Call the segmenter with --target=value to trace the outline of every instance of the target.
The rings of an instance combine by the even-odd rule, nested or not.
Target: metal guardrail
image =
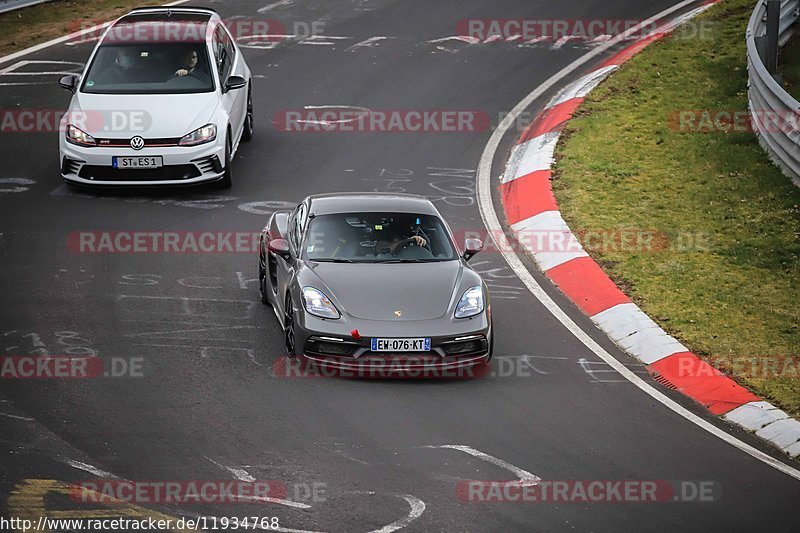
[[[39,4],[46,2],[51,0],[0,0],[0,14],[10,11]]]
[[[768,51],[771,47],[767,33],[767,0],[759,0],[747,26],[746,41],[747,48],[749,109],[752,116],[753,124],[760,143],[772,160],[796,185],[800,186],[800,103],[788,93],[769,71],[767,67],[769,63]],[[783,0],[780,5],[780,13],[777,26],[778,34],[778,46],[782,46],[791,36],[800,17],[800,0]]]

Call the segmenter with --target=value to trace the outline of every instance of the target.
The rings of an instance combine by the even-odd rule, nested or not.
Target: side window
[[[306,208],[305,204],[301,204],[298,208],[296,216],[295,233],[295,237],[296,246],[298,253],[300,252],[299,247],[300,247],[304,230],[306,221]]]
[[[229,33],[226,28],[222,27],[224,36],[223,41],[224,48],[226,52],[225,79],[230,76],[233,68],[233,65],[236,59],[236,49],[234,45],[231,37]]]
[[[214,34],[212,41],[212,45],[214,56],[215,67],[219,74],[221,83],[224,83],[226,78],[223,77],[223,71],[222,67],[225,53],[223,44],[220,35],[220,28],[218,27]]]
[[[230,75],[235,57],[235,49],[229,36],[223,26],[219,25],[215,30],[213,44],[215,52],[215,57],[221,82],[224,83]]]

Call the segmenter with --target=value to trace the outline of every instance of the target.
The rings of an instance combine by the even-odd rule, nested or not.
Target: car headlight
[[[217,127],[213,124],[208,124],[182,137],[178,144],[181,146],[194,146],[214,141],[217,136]]]
[[[69,124],[66,129],[66,141],[82,146],[96,146],[97,144],[93,137],[71,124]]]
[[[477,315],[484,310],[484,300],[482,287],[478,285],[467,289],[461,298],[455,310],[455,318],[465,318]]]
[[[339,312],[327,296],[321,291],[312,287],[304,287],[302,292],[306,311],[315,316],[332,319],[337,319],[341,316]]]

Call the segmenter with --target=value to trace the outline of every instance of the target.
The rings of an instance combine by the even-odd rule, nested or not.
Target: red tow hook
[[[359,341],[361,340],[361,336],[357,329],[355,329],[351,331],[351,336],[352,336],[354,340]]]

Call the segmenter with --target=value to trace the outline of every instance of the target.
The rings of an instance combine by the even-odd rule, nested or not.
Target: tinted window
[[[227,79],[231,72],[234,59],[235,59],[235,49],[229,36],[222,26],[217,26],[214,36],[214,44],[215,56],[218,71],[222,84]]]
[[[452,260],[458,257],[448,233],[442,221],[437,216],[400,213],[346,213],[348,214],[321,215],[311,219],[303,251],[308,259],[317,261],[336,260],[346,260],[359,262],[408,261],[435,261]]]
[[[113,94],[172,94],[210,92],[214,90],[209,59],[205,45],[200,44],[152,43],[143,44],[113,45],[104,45],[99,48],[86,75],[82,91],[88,93]]]

